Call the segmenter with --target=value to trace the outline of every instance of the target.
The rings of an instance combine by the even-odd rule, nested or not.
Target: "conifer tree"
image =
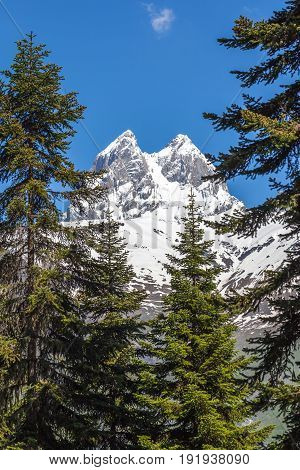
[[[153,370],[144,371],[143,378],[146,392],[139,397],[152,416],[154,424],[146,435],[141,438],[141,444],[147,448],[212,449],[257,449],[266,434],[266,430],[258,430],[256,425],[244,423],[249,417],[249,408],[246,402],[248,392],[246,387],[240,387],[238,376],[248,361],[236,353],[233,335],[235,328],[231,321],[226,303],[216,288],[216,279],[220,271],[212,246],[213,242],[204,240],[203,220],[199,214],[195,201],[195,196],[191,193],[186,216],[183,220],[183,232],[179,234],[179,241],[175,248],[177,255],[170,255],[167,269],[171,276],[171,293],[165,297],[165,310],[152,324],[151,341],[148,351],[154,362]]]
[[[261,175],[273,175],[280,172],[285,176],[280,180],[270,176],[270,185],[277,193],[258,206],[236,214],[217,225],[219,231],[230,231],[244,237],[254,236],[259,228],[273,221],[280,222],[286,230],[281,236],[283,241],[299,237],[300,219],[300,181],[299,148],[300,141],[299,100],[300,82],[296,76],[299,71],[300,29],[300,1],[292,0],[280,11],[276,11],[270,19],[256,22],[241,16],[235,23],[232,38],[218,40],[228,48],[238,48],[244,51],[258,49],[265,53],[266,57],[262,62],[246,71],[233,71],[246,89],[261,83],[267,85],[277,82],[282,90],[267,100],[253,97],[248,94],[243,94],[244,106],[232,105],[220,116],[205,112],[205,117],[212,120],[216,130],[234,129],[240,136],[238,145],[230,148],[228,154],[221,153],[216,160],[218,164],[216,174],[212,177],[218,180],[226,180],[241,175],[254,179]],[[300,448],[299,431],[299,380],[293,362],[293,355],[299,350],[300,322],[299,280],[300,272],[300,244],[297,240],[288,252],[284,264],[275,272],[266,273],[265,279],[238,300],[245,310],[255,308],[265,300],[269,300],[274,315],[264,318],[270,327],[263,337],[251,340],[250,352],[256,352],[258,364],[251,377],[252,382],[268,379],[270,388],[261,393],[261,406],[279,407],[287,422],[287,432],[280,441],[284,448]],[[294,394],[292,384],[288,388],[288,393],[280,393],[288,387],[280,384],[282,379],[296,380]]]
[[[47,62],[48,54],[44,46],[35,43],[32,34],[17,43],[17,53],[10,69],[3,72],[0,84],[0,179],[3,189],[0,196],[0,329],[1,341],[14,343],[15,356],[7,365],[0,389],[0,415],[5,418],[7,430],[4,446],[8,447],[19,446],[26,449],[35,448],[49,449],[90,447],[97,430],[83,400],[84,386],[75,366],[73,343],[82,335],[85,322],[74,294],[81,284],[81,259],[75,255],[84,250],[84,238],[77,238],[74,251],[74,229],[61,225],[58,204],[67,199],[79,212],[99,198],[102,190],[97,183],[97,175],[76,171],[66,155],[74,131],[73,126],[82,116],[84,108],[79,105],[75,93],[61,93],[61,67]],[[53,190],[53,183],[62,189]]]
[[[88,287],[79,296],[82,308],[86,313],[88,320],[85,343],[83,349],[85,378],[90,384],[90,389],[85,398],[94,416],[98,416],[99,422],[99,438],[97,442],[97,448],[104,449],[128,449],[137,448],[138,443],[137,437],[143,430],[144,414],[136,398],[140,385],[139,376],[144,368],[144,362],[142,356],[141,341],[145,335],[144,326],[137,311],[145,295],[143,291],[134,288],[130,285],[133,280],[134,274],[132,266],[128,264],[125,240],[119,234],[120,224],[112,219],[112,214],[108,209],[102,227],[98,225],[98,234],[93,229],[88,244],[94,253],[92,267],[85,270],[91,274],[88,279]]]

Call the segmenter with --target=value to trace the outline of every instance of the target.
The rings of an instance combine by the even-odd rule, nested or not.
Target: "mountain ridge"
[[[131,130],[126,130],[102,151],[97,155],[92,167],[92,171],[106,170],[103,182],[108,188],[107,200],[105,204],[101,201],[95,206],[89,209],[87,219],[94,220],[102,217],[104,208],[108,201],[116,219],[122,223],[122,233],[127,243],[130,261],[136,272],[135,284],[145,287],[149,295],[142,311],[146,315],[161,307],[161,296],[168,291],[169,278],[163,266],[181,229],[180,221],[184,213],[184,209],[191,187],[195,194],[197,202],[205,218],[211,221],[219,220],[226,214],[230,214],[237,209],[244,210],[243,203],[230,194],[226,184],[203,180],[203,177],[213,173],[215,168],[201,152],[187,135],[178,134],[162,149],[157,152],[148,153],[140,149],[137,138]],[[206,238],[213,240],[218,262],[228,270],[220,275],[219,288],[224,292],[233,288],[241,292],[246,287],[253,286],[262,276],[266,269],[274,269],[281,264],[284,257],[285,246],[279,236],[283,229],[279,224],[271,224],[259,230],[255,238],[243,239],[228,235],[216,235],[212,229],[205,228]],[[250,325],[258,319],[259,313],[240,319],[241,325]],[[70,222],[78,221],[78,215],[70,211]]]

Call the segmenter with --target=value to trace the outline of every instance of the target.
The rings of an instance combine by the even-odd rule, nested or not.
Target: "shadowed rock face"
[[[167,147],[158,153],[158,162],[161,166],[162,173],[168,181],[174,182],[178,182],[181,184],[189,184],[197,188],[203,181],[203,177],[213,173],[214,169],[212,165],[207,161],[205,157],[186,135],[182,135],[180,134],[173,139]]]
[[[141,150],[132,131],[126,131],[96,156],[92,171],[107,170],[103,182],[108,186],[108,198],[116,219],[123,222],[122,233],[127,241],[130,260],[136,272],[135,284],[146,288],[149,295],[142,308],[143,315],[153,315],[160,309],[162,296],[168,291],[169,278],[163,266],[167,261],[166,255],[172,252],[172,247],[181,228],[180,223],[189,194],[192,186],[198,204],[205,218],[211,221],[218,220],[236,210],[244,210],[243,204],[229,193],[227,185],[203,181],[203,177],[211,174],[215,171],[214,167],[186,135],[179,134],[164,148],[157,152],[150,154]],[[242,239],[232,236],[217,236],[212,229],[205,228],[207,238],[215,241],[214,249],[219,263],[225,268],[220,277],[219,287],[223,293],[231,289],[241,291],[247,287],[252,286],[262,277],[265,270],[274,269],[280,265],[285,256],[286,244],[278,235],[284,231],[280,225],[271,224],[259,230],[255,238]],[[94,207],[88,208],[85,219],[98,219],[102,217],[103,210],[108,204],[100,201]],[[259,321],[260,313],[240,318],[239,326],[251,329]],[[79,216],[70,208],[69,222],[78,224]]]
[[[99,154],[94,164],[94,169],[97,171],[110,168],[109,176],[112,180],[111,183],[113,187],[120,186],[130,181],[140,182],[147,173],[148,171],[147,164],[143,154],[137,144],[136,138],[131,131],[126,131],[112,144]]]

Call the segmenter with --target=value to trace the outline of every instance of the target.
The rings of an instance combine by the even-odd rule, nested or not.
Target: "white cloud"
[[[162,33],[168,31],[171,27],[172,24],[175,19],[175,16],[173,10],[169,8],[165,8],[157,10],[155,6],[151,3],[152,4],[145,4],[146,9],[149,13],[151,25],[154,31],[158,33]]]

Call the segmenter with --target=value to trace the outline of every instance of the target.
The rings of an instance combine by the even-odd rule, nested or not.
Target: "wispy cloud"
[[[148,4],[144,4],[145,7],[149,15],[151,25],[154,31],[158,33],[163,33],[169,30],[172,24],[175,19],[175,16],[173,10],[169,8],[157,9],[153,3]]]

